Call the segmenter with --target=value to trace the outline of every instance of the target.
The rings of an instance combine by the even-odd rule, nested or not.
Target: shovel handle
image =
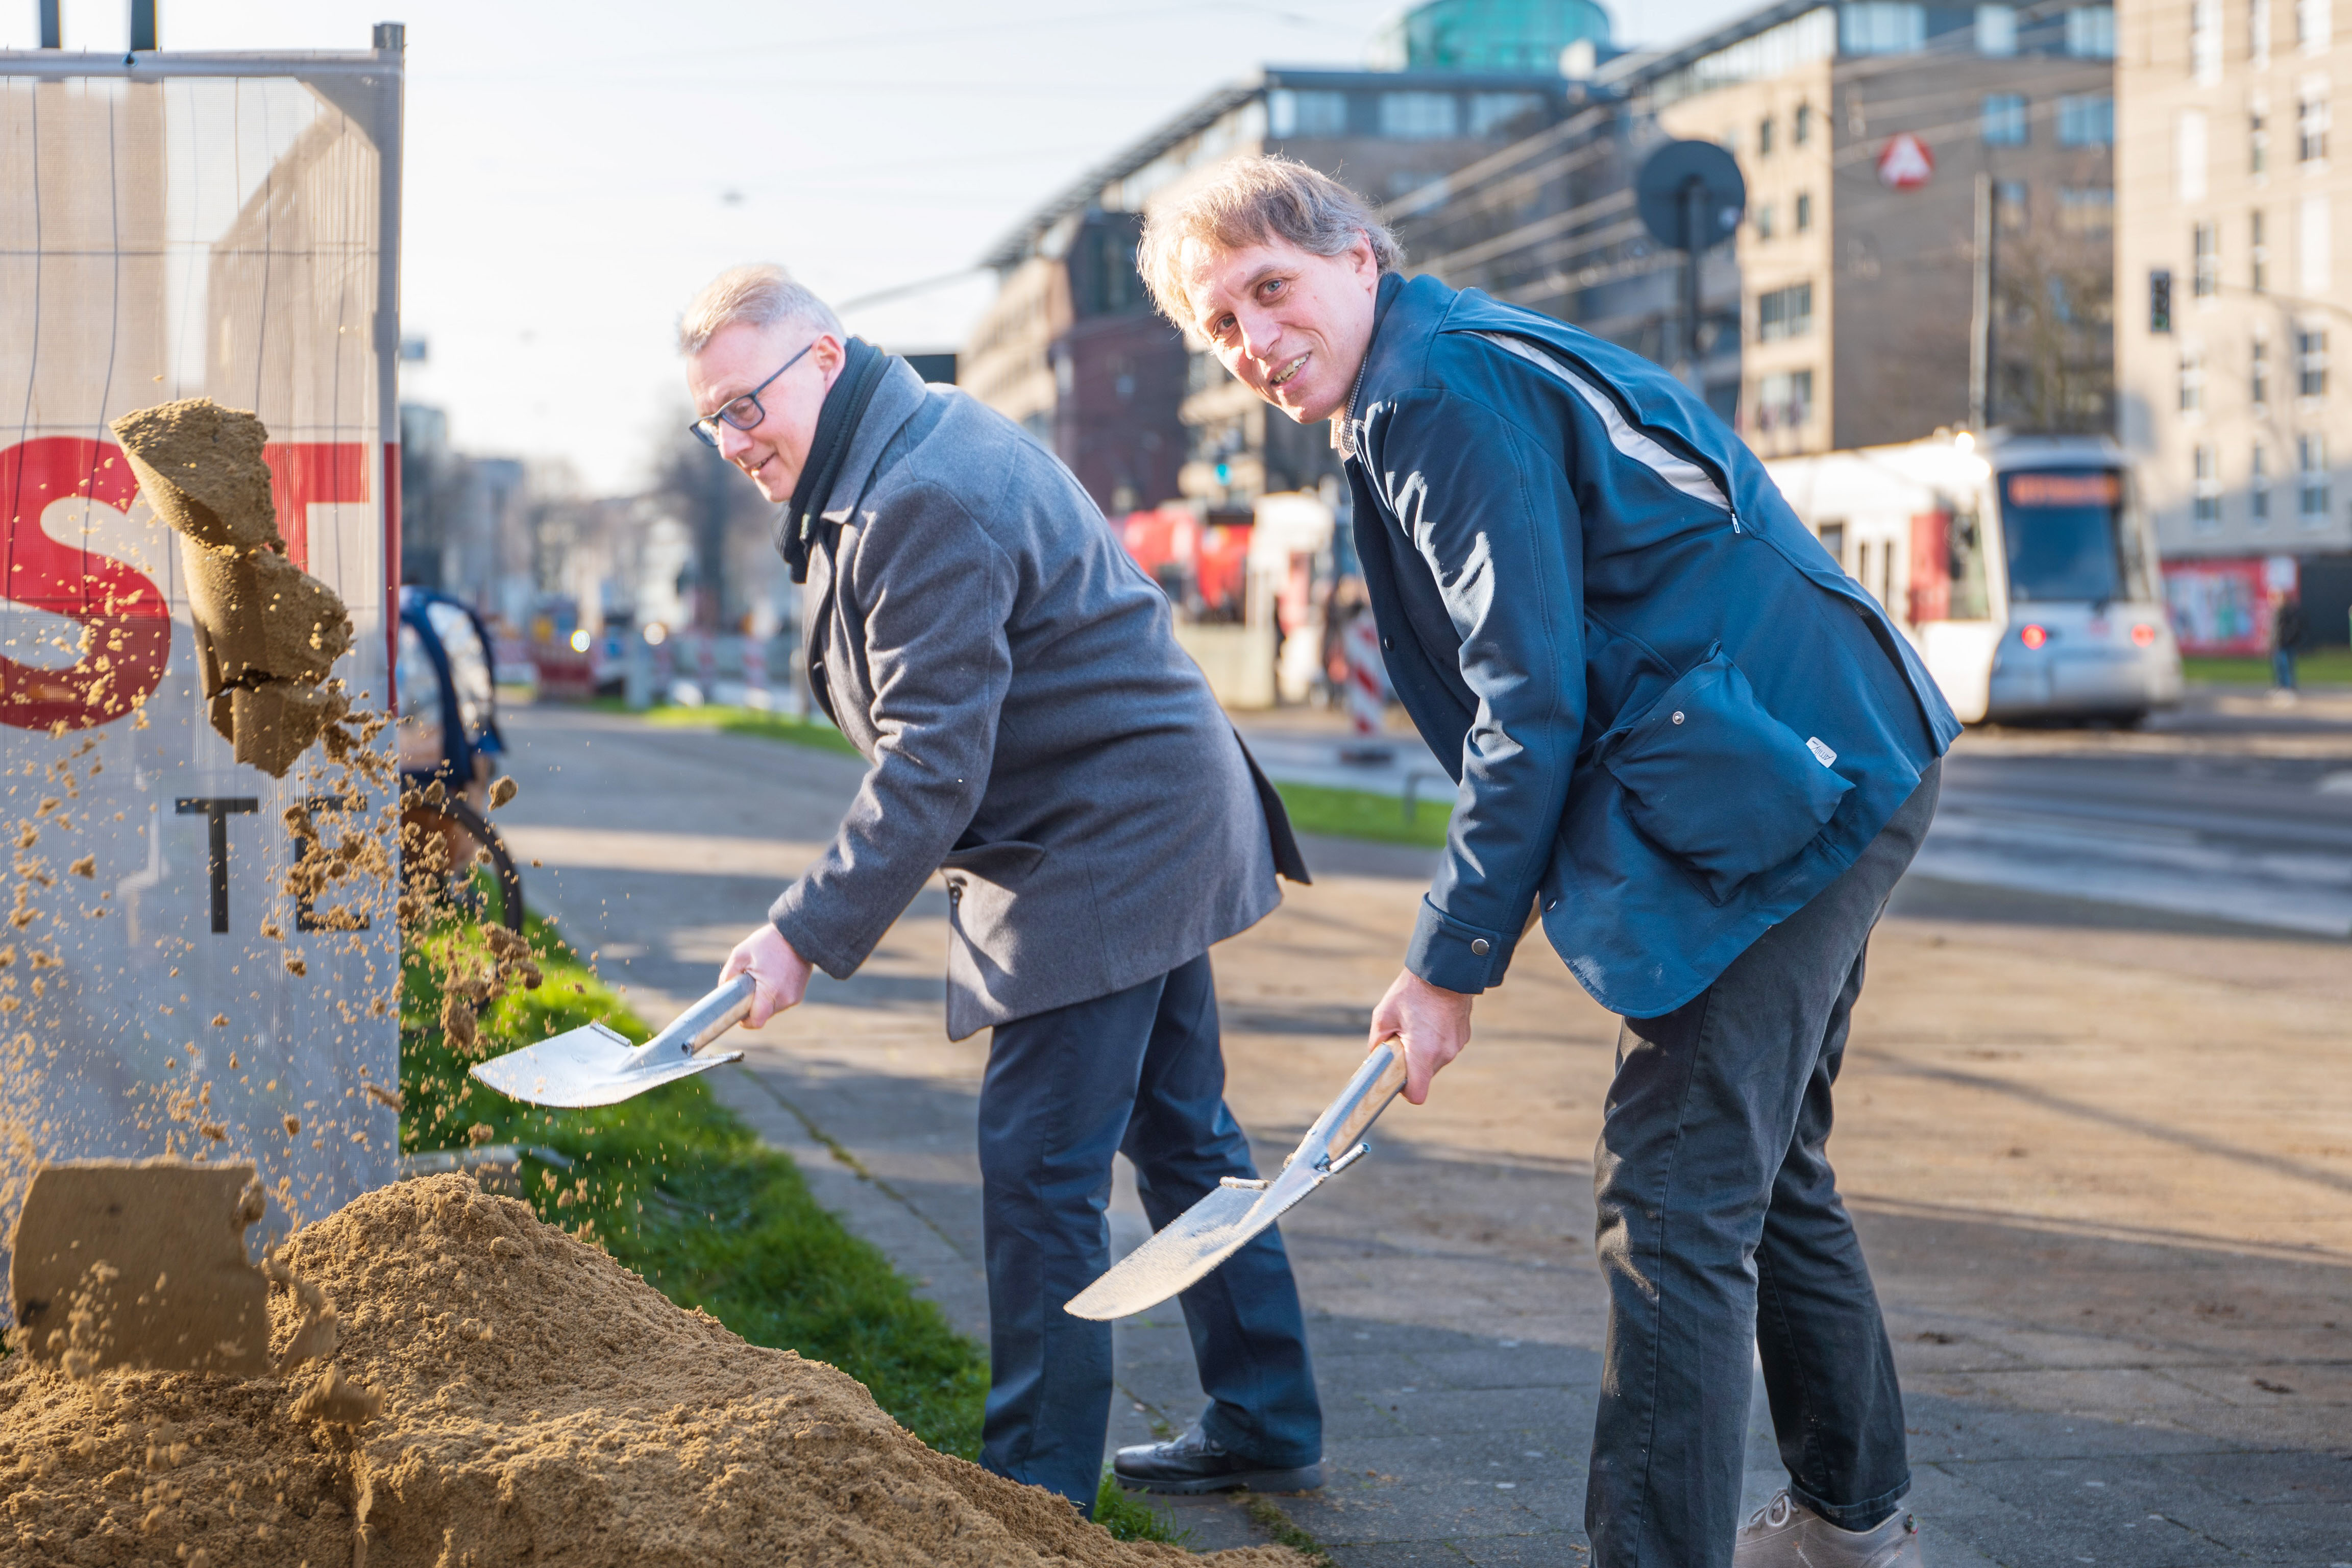
[[[1408,1071],[1400,1042],[1394,1036],[1381,1041],[1377,1049],[1386,1053],[1388,1060],[1355,1104],[1334,1128],[1327,1146],[1341,1155],[1354,1145],[1405,1085]]]
[[[645,1055],[660,1059],[692,1056],[748,1015],[754,998],[755,982],[749,973],[739,974],[688,1007],[643,1048]]]

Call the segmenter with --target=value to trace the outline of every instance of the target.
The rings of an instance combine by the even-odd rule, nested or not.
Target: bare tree
[[[1994,351],[2000,373],[1990,423],[2051,432],[2092,433],[2111,430],[2114,406],[2113,289],[2111,262],[2104,237],[2039,233],[2001,235],[1995,263],[1996,327]]]

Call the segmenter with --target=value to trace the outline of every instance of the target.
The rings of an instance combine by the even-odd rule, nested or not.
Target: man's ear
[[[841,339],[829,332],[820,336],[813,345],[812,355],[818,366],[825,389],[829,392],[845,363],[845,346]]]

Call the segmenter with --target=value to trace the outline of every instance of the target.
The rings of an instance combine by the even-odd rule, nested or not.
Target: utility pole
[[[1975,177],[1974,202],[1975,239],[1973,263],[1969,419],[1970,428],[1980,431],[1989,427],[1992,400],[1993,351],[1992,287],[1994,231],[1993,184],[1990,174],[1980,172]]]
[[[61,17],[62,0],[39,0],[39,47],[44,49],[57,50],[63,48]]]
[[[153,52],[159,48],[157,21],[157,0],[130,0],[130,48],[132,53]]]
[[[1694,237],[1686,252],[1685,316],[1686,324],[1687,381],[1690,389],[1703,399],[1706,392],[1702,356],[1702,265],[1706,222],[1707,188],[1704,179],[1695,175],[1685,181],[1683,189],[1685,235]]]

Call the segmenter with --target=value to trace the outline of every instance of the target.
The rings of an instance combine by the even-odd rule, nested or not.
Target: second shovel
[[[1345,1088],[1316,1121],[1275,1180],[1246,1181],[1229,1177],[1070,1300],[1064,1309],[1073,1316],[1099,1321],[1129,1316],[1175,1296],[1210,1273],[1320,1185],[1369,1152],[1360,1139],[1405,1084],[1406,1068],[1400,1042],[1391,1037],[1368,1056]]]

